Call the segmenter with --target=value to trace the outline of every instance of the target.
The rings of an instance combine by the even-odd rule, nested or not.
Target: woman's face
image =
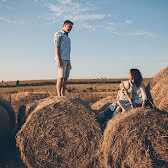
[[[134,80],[132,76],[130,71],[129,70],[128,77],[128,79],[132,82],[130,83],[134,83]]]

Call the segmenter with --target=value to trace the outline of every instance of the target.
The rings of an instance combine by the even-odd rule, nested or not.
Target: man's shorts
[[[69,78],[70,70],[70,61],[68,60],[61,60],[62,65],[59,69],[58,67],[58,78]]]

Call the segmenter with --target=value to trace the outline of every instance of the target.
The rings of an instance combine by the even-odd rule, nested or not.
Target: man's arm
[[[60,47],[56,45],[55,46],[55,50],[57,61],[57,65],[59,69],[62,65],[62,63],[60,57]]]
[[[70,61],[70,71],[72,68],[71,62]]]

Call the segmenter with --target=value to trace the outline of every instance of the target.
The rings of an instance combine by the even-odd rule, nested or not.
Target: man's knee
[[[63,81],[64,78],[58,78],[57,81]]]

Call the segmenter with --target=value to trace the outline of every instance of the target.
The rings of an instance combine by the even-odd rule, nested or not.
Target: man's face
[[[71,24],[65,24],[64,27],[64,31],[68,33],[72,30],[73,25]]]

